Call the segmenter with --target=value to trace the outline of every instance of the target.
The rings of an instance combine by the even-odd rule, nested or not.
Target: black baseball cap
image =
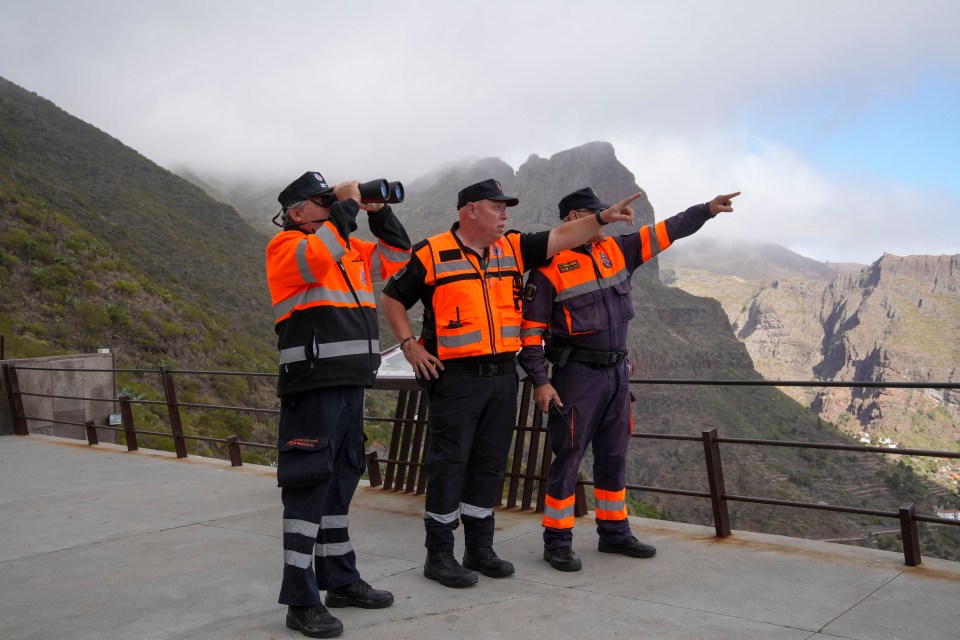
[[[496,179],[489,179],[466,187],[458,193],[457,210],[469,203],[484,200],[501,201],[505,202],[508,207],[516,206],[519,202],[518,198],[504,195],[501,185]]]
[[[332,192],[334,188],[328,185],[322,175],[318,172],[308,171],[287,186],[278,196],[278,200],[282,207],[285,209],[294,203],[313,195],[320,195]]]
[[[585,187],[569,194],[563,197],[558,204],[560,218],[564,219],[571,211],[584,209],[603,210],[610,208],[610,205],[603,203],[590,187]]]

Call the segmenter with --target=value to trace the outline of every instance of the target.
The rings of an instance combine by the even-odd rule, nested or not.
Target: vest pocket
[[[621,315],[621,320],[627,322],[635,316],[635,310],[631,293],[633,289],[629,280],[625,280],[618,283],[612,287],[614,291],[617,295],[613,296],[617,299],[617,307]]]
[[[600,312],[604,305],[600,292],[595,291],[575,296],[563,302],[569,325],[569,330],[571,334],[595,332],[602,329]]]
[[[438,344],[443,348],[456,349],[481,341],[482,333],[477,314],[473,313],[468,314],[462,312],[451,317],[437,317],[436,327]]]

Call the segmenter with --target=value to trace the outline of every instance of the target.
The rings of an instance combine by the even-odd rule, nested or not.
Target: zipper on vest
[[[363,308],[359,300],[359,298],[349,278],[345,268],[339,259],[336,263],[348,286],[360,312],[360,316],[364,321],[363,323],[365,331],[367,335],[368,347],[369,368],[373,372],[372,361],[372,337],[368,326],[363,314]]]
[[[491,355],[498,353],[496,346],[496,342],[495,329],[493,321],[486,281],[486,268],[480,271],[476,265],[473,267],[478,271],[481,276],[480,280],[485,306],[488,325],[490,348],[491,346]],[[483,260],[480,257],[478,261]]]

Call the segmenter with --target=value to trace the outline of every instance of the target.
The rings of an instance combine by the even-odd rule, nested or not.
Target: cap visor
[[[485,198],[494,201],[500,201],[505,202],[508,207],[512,207],[518,205],[519,199],[514,197],[504,196],[492,196],[494,197]]]

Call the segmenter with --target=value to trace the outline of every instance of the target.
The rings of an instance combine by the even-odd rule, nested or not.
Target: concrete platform
[[[365,579],[396,594],[396,604],[385,610],[338,609],[348,638],[508,638],[518,640],[602,638],[711,639],[773,639],[842,638],[884,640],[960,638],[960,563],[924,558],[920,567],[907,567],[899,554],[741,531],[723,541],[709,527],[633,518],[633,531],[659,549],[655,559],[637,560],[597,552],[592,518],[578,521],[575,546],[585,565],[581,572],[558,573],[542,560],[541,529],[537,515],[498,511],[496,549],[517,566],[516,575],[499,581],[482,576],[474,588],[453,590],[423,578],[422,498],[361,486],[350,515],[352,539]],[[0,436],[0,637],[6,640],[95,639],[164,639],[231,640],[304,637],[284,627],[284,608],[276,603],[281,571],[281,505],[273,471],[263,467],[231,468],[225,463],[156,452],[126,452],[124,448],[39,436]]]

